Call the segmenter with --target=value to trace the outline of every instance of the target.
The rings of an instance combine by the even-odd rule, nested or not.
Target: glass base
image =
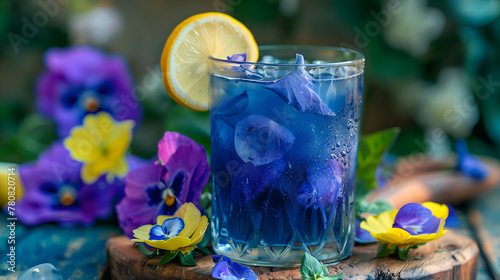
[[[299,243],[291,244],[287,246],[271,246],[263,244],[251,247],[250,243],[240,243],[224,238],[217,240],[213,243],[213,249],[216,254],[221,254],[227,256],[232,260],[242,264],[254,266],[279,267],[292,267],[299,266],[305,253],[308,252],[326,265],[333,265],[344,259],[348,258],[352,253],[354,241],[351,235],[341,242],[333,242],[311,246],[303,246]]]

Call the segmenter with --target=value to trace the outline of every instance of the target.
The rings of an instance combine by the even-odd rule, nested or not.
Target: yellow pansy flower
[[[387,211],[375,216],[369,216],[366,220],[361,222],[360,227],[366,230],[378,241],[384,246],[385,253],[381,253],[379,248],[378,256],[384,256],[397,249],[399,257],[407,255],[409,248],[413,248],[421,244],[440,238],[446,231],[444,228],[445,221],[448,216],[449,210],[445,204],[440,204],[432,202],[425,202],[421,204],[415,203],[410,203],[398,209]],[[403,249],[406,253],[401,253]]]
[[[76,126],[71,130],[70,134],[64,141],[65,147],[69,150],[71,158],[75,160],[83,163],[81,174],[82,181],[87,184],[93,184],[102,174],[107,174],[107,179],[110,183],[116,177],[123,177],[128,171],[128,166],[125,158],[125,154],[130,144],[132,136],[132,130],[135,124],[133,120],[115,121],[109,113],[105,112],[100,112],[96,114],[87,115],[84,119],[82,125]]]
[[[208,225],[208,220],[207,216],[203,215],[193,203],[185,203],[177,210],[173,216],[161,215],[157,217],[157,225],[145,225],[140,227],[133,231],[135,239],[131,239],[131,241],[145,243],[154,248],[171,251],[175,251],[179,250],[183,255],[187,254],[193,250],[197,244],[201,242],[203,238]]]

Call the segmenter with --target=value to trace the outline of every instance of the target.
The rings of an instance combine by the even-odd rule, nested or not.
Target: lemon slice
[[[240,22],[226,14],[211,12],[194,15],[181,22],[173,31],[167,40],[161,58],[161,66],[163,73],[163,81],[169,95],[180,104],[192,110],[205,111],[209,109],[208,98],[209,77],[208,72],[208,60],[210,56],[217,58],[224,59],[234,54],[246,53],[247,61],[254,62],[258,60],[258,47],[250,31]]]

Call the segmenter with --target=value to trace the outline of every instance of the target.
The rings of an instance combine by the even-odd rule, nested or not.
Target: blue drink
[[[342,49],[303,47],[261,47],[262,60],[268,63],[243,63],[211,59],[209,63],[211,74],[211,163],[213,175],[213,206],[212,231],[214,251],[250,265],[289,266],[298,264],[306,251],[324,262],[334,262],[347,257],[351,254],[353,243],[353,210],[359,121],[363,86],[363,56],[356,52]]]

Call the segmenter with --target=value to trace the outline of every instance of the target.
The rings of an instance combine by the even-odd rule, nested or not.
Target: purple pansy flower
[[[431,210],[425,207],[418,203],[409,203],[400,208],[395,217],[393,228],[400,228],[407,231],[412,235],[416,235],[436,233],[439,229],[441,224],[442,219],[437,218],[433,215]]]
[[[284,101],[293,106],[300,112],[324,115],[335,115],[320,98],[313,89],[313,77],[306,71],[305,66],[296,66],[289,74],[275,82],[265,87],[279,95]],[[296,56],[296,65],[304,65],[304,57],[298,53]]]
[[[166,132],[158,144],[158,161],[128,173],[125,179],[125,197],[116,207],[120,226],[128,237],[132,237],[134,229],[147,224],[154,224],[158,215],[172,215],[180,206],[186,202],[198,203],[202,189],[208,180],[210,170],[207,161],[207,157],[204,147],[186,136],[175,132]]]
[[[57,142],[41,153],[37,161],[33,163],[22,164],[19,168],[19,173],[26,190],[25,195],[17,205],[17,216],[24,223],[28,225],[35,225],[48,222],[57,222],[62,225],[71,225],[78,224],[89,225],[99,218],[105,218],[111,214],[113,201],[119,182],[115,180],[114,184],[108,184],[104,176],[98,179],[95,183],[88,185],[83,183],[80,177],[80,172],[82,164],[71,159],[69,153],[61,142]]]
[[[282,157],[293,145],[295,138],[291,131],[268,118],[260,115],[250,115],[245,118],[236,124],[234,140],[236,152],[244,162],[251,162],[256,166],[268,164]]]
[[[231,261],[228,257],[220,255],[212,255],[213,262],[216,263],[212,272],[212,277],[217,279],[230,280],[256,280],[258,279],[255,273],[249,268],[236,262]]]
[[[488,177],[489,173],[488,167],[478,158],[470,153],[469,153],[466,140],[461,138],[455,140],[455,147],[458,157],[457,169],[465,176],[469,177],[476,180],[484,180]]]
[[[56,122],[59,136],[63,137],[68,135],[71,128],[76,125],[81,124],[85,115],[102,111],[108,112],[118,121],[129,119],[138,122],[140,117],[140,109],[139,105],[132,95],[133,87],[133,81],[126,62],[121,56],[114,55],[110,56],[95,48],[87,46],[77,46],[64,48],[53,48],[47,51],[44,57],[45,70],[40,75],[36,84],[37,104],[38,112]]]

